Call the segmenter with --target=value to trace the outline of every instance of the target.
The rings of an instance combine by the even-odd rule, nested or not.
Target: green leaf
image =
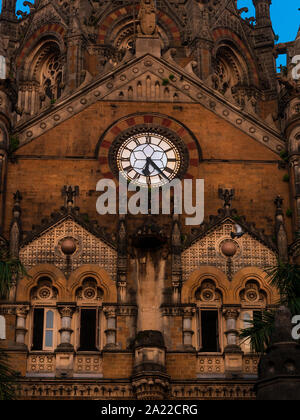
[[[240,334],[240,338],[245,340],[250,340],[251,346],[256,353],[263,354],[268,347],[270,346],[272,333],[273,333],[275,321],[275,311],[264,311],[261,317],[257,316],[254,316],[254,320],[250,321],[251,327],[246,329],[243,329]]]
[[[16,379],[18,375],[10,366],[9,361],[9,357],[4,351],[4,349],[0,348],[0,400],[11,400],[15,399],[15,389],[13,384]]]

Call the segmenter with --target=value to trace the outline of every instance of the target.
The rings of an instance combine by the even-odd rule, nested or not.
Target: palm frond
[[[296,315],[300,313],[299,309],[300,287],[300,266],[296,264],[287,263],[279,261],[278,262],[277,266],[267,269],[266,271],[270,279],[270,284],[278,290],[281,296],[280,304],[288,307],[291,311],[292,315]]]
[[[251,346],[253,350],[257,353],[262,354],[265,352],[266,348],[270,346],[272,334],[274,330],[275,318],[275,311],[263,311],[261,317],[256,314],[255,313],[254,318],[252,321],[248,321],[251,327],[242,330],[240,334],[240,338],[245,340],[250,340]]]
[[[17,373],[10,367],[9,363],[9,359],[8,355],[3,351],[5,350],[0,348],[0,400],[11,400],[15,399],[15,390],[13,384],[17,376]]]
[[[19,275],[28,275],[25,268],[20,260],[14,258],[10,258],[6,255],[3,252],[0,256],[0,299],[7,297],[13,283],[15,277]]]

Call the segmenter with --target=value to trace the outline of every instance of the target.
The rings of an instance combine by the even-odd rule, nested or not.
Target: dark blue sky
[[[271,13],[275,34],[279,35],[279,42],[283,42],[290,41],[294,40],[297,34],[299,28],[300,18],[300,11],[297,9],[300,8],[300,0],[272,0]],[[238,5],[240,8],[244,7],[248,7],[249,11],[248,16],[255,16],[255,13],[253,5],[252,0],[238,0]],[[17,8],[24,10],[23,4],[24,0],[17,0]],[[2,4],[2,0],[0,0],[0,7]],[[25,10],[29,10],[26,7]]]

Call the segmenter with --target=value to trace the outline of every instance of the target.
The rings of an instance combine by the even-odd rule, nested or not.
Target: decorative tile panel
[[[37,265],[45,263],[53,264],[61,270],[65,270],[67,266],[67,257],[61,251],[59,244],[62,239],[68,237],[72,237],[78,242],[78,246],[74,255],[70,257],[70,265],[73,271],[85,264],[89,264],[98,265],[104,268],[114,280],[116,278],[117,262],[117,252],[71,219],[66,219],[50,229],[32,242],[20,250],[20,258],[27,270]]]
[[[220,250],[220,244],[225,240],[230,239],[230,235],[234,230],[234,224],[227,220],[221,225],[194,244],[189,248],[183,252],[182,256],[183,276],[183,280],[186,281],[192,272],[198,269],[202,266],[214,266],[226,273],[228,260]],[[235,257],[231,259],[231,271],[234,274],[244,267],[259,267],[263,269],[270,266],[275,266],[277,259],[276,254],[264,245],[252,237],[250,234],[246,233],[242,238],[236,240],[238,247],[238,251]]]

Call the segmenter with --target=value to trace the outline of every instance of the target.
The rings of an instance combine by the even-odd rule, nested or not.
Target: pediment
[[[139,71],[138,76],[132,79],[131,80],[124,76],[120,82],[116,84],[114,90],[103,97],[103,100],[116,101],[122,100],[126,101],[145,102],[143,101],[166,102],[195,102],[194,98],[188,94],[188,92],[183,89],[176,86],[176,77],[172,74],[163,76],[163,74],[158,74],[153,71],[146,70],[145,72]],[[169,79],[171,75],[172,80]]]
[[[270,247],[247,229],[244,224],[241,224],[245,233],[241,238],[236,238],[232,241],[231,232],[235,232],[235,226],[236,222],[230,218],[225,218],[223,221],[217,224],[193,241],[190,246],[186,248],[182,254],[182,260],[183,280],[186,281],[193,272],[203,266],[215,266],[228,275],[228,270],[230,270],[230,274],[233,275],[243,268],[248,267],[257,267],[264,269],[271,266],[275,266],[277,262],[277,255],[275,249]],[[229,259],[222,251],[224,243],[233,241],[236,247],[236,253],[231,259],[229,268]]]
[[[22,262],[27,270],[41,264],[53,264],[64,272],[69,264],[72,271],[84,265],[89,264],[98,265],[106,270],[113,280],[116,280],[117,252],[114,248],[91,232],[79,222],[75,221],[73,217],[68,216],[53,225],[35,235],[31,240],[27,240],[21,247],[19,255]],[[76,246],[76,250],[69,258],[63,253],[61,245],[64,238],[72,238]]]
[[[172,60],[167,61],[147,54],[142,57],[133,59],[127,63],[121,65],[98,79],[84,82],[78,90],[68,97],[63,97],[40,115],[31,119],[24,123],[20,123],[16,130],[20,140],[20,145],[25,144],[40,136],[66,120],[81,112],[98,101],[142,101],[149,100],[154,102],[158,101],[176,103],[185,102],[199,104],[233,125],[240,130],[278,154],[284,149],[285,144],[278,132],[267,126],[263,121],[234,105],[220,94],[203,83],[192,71],[192,62],[185,68],[180,67]],[[138,96],[138,82],[142,82],[141,97]],[[131,85],[133,98],[129,100],[129,89]],[[155,98],[156,88],[160,99]]]

